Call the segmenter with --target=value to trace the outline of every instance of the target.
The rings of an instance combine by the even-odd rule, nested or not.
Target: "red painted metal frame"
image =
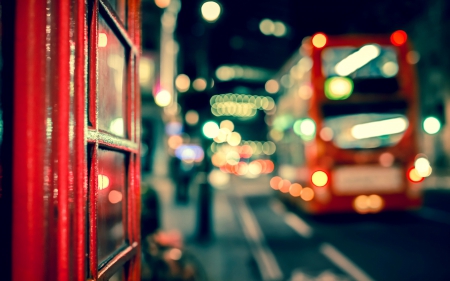
[[[16,4],[15,56],[14,83],[13,186],[13,209],[12,274],[14,281],[31,280],[85,280],[90,277],[104,279],[111,275],[120,266],[127,265],[128,280],[140,280],[139,259],[140,242],[139,237],[140,168],[139,163],[140,117],[137,72],[138,46],[140,42],[139,21],[139,1],[129,1],[127,21],[128,29],[124,28],[119,21],[112,19],[131,49],[129,61],[127,99],[128,128],[130,139],[114,144],[104,141],[96,129],[95,139],[89,140],[88,117],[92,128],[97,128],[97,96],[98,82],[97,42],[99,1],[93,0],[92,11],[87,11],[87,0],[82,1],[62,0],[56,1],[38,0],[32,1],[18,0]],[[128,190],[125,225],[130,246],[118,254],[103,268],[99,270],[97,259],[97,152],[100,145],[124,151],[128,154]],[[88,179],[87,148],[91,157]],[[88,28],[87,15],[92,12],[92,19]],[[91,276],[86,276],[87,265]],[[88,183],[91,188],[88,196]],[[89,261],[85,256],[89,252]],[[110,16],[115,14],[108,11]]]
[[[13,241],[12,264],[13,270],[12,275],[14,281],[28,280],[45,281],[45,262],[41,255],[45,252],[44,237],[44,197],[42,176],[43,172],[43,150],[45,142],[45,123],[40,121],[44,115],[45,109],[44,99],[35,90],[45,89],[45,61],[41,58],[45,57],[45,32],[46,19],[45,14],[38,11],[45,11],[47,1],[43,0],[30,1],[24,0],[17,0],[16,5],[16,11],[21,15],[16,17],[15,48],[16,54],[21,54],[15,56],[14,83],[14,127],[13,176]]]
[[[81,281],[86,280],[86,238],[87,190],[87,162],[85,134],[85,127],[87,123],[87,115],[85,109],[87,104],[86,71],[86,60],[88,53],[87,45],[88,41],[87,32],[87,24],[86,3],[83,1],[76,1],[75,18],[75,60],[74,64],[75,72],[74,86],[75,102],[75,110],[74,114],[76,124],[81,124],[75,127],[75,157],[74,175],[75,197],[75,218],[74,231],[77,238],[76,242],[75,251],[76,251],[74,260],[75,264],[74,280]]]

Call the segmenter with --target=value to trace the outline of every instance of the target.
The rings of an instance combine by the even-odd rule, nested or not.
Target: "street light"
[[[204,3],[203,4],[201,8],[201,12],[204,19],[209,22],[214,22],[218,19],[221,12],[221,8],[219,4],[217,2],[213,1],[208,1]]]

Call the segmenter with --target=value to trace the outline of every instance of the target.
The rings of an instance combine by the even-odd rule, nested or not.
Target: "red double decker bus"
[[[419,154],[417,137],[419,133],[418,106],[418,90],[416,82],[414,65],[419,57],[411,48],[404,31],[397,31],[388,36],[359,35],[330,36],[320,33],[305,39],[298,53],[291,58],[273,79],[281,84],[276,113],[272,116],[270,136],[277,143],[276,175],[270,180],[271,187],[281,192],[285,198],[308,212],[315,213],[345,212],[374,213],[382,210],[407,209],[421,206],[421,181],[432,172],[425,155]]]

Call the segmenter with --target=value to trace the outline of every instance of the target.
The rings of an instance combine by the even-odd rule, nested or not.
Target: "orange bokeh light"
[[[318,33],[313,36],[312,41],[313,46],[317,48],[322,48],[326,45],[327,41],[327,37],[322,33]]]
[[[408,172],[408,178],[411,182],[416,183],[420,182],[424,180],[424,177],[420,176],[420,175],[417,170],[413,167]]]
[[[398,30],[393,33],[392,34],[390,38],[392,44],[396,46],[400,46],[407,42],[407,35],[405,31],[401,30]]]
[[[280,191],[284,193],[288,193],[291,185],[291,182],[288,180],[283,180],[278,183],[278,188]]]
[[[270,181],[270,185],[273,189],[278,190],[278,185],[282,180],[282,178],[278,176],[274,176]]]
[[[311,201],[314,197],[314,193],[313,189],[309,188],[310,187],[306,187],[301,190],[301,198],[305,201]]]
[[[299,197],[301,193],[302,187],[300,184],[296,183],[295,183],[291,185],[289,189],[289,193],[294,197]]]

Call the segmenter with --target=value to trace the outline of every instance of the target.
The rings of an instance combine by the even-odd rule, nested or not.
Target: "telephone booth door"
[[[14,38],[14,63],[12,161],[12,281],[31,280],[42,281],[55,280],[140,280],[140,156],[140,100],[137,75],[140,39],[139,0],[17,0],[15,7]]]

